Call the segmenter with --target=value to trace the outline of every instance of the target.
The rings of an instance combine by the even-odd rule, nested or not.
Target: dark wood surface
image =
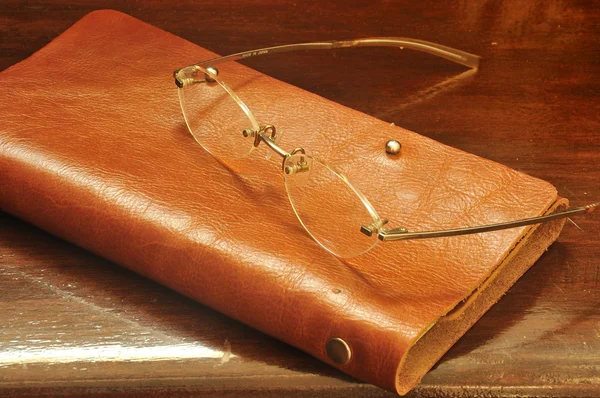
[[[402,2],[302,2],[167,1],[4,1],[0,5],[0,70],[27,57],[90,11],[101,8],[118,9],[221,54],[279,44],[375,36],[407,36],[438,42],[483,56],[481,71],[471,80],[456,79],[462,68],[420,53],[395,53],[385,49],[352,50],[256,60],[249,64],[261,71],[341,103],[448,144],[504,164],[553,183],[576,206],[600,200],[600,106],[598,101],[600,69],[600,3],[588,1],[570,2],[555,0],[542,2],[456,1],[441,6],[437,1]],[[383,390],[355,381],[310,357],[109,262],[92,255],[5,214],[0,214],[0,395],[79,395],[83,394],[181,396],[392,396]],[[598,214],[568,222],[560,238],[507,294],[459,341],[413,391],[410,396],[600,396],[600,224]]]

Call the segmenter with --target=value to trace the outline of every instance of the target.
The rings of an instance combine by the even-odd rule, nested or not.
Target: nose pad
[[[280,130],[279,130],[275,132],[275,137],[271,137],[275,144],[278,146],[284,134],[284,131]],[[273,150],[269,150],[266,156],[266,160],[269,161],[274,153],[274,151]]]

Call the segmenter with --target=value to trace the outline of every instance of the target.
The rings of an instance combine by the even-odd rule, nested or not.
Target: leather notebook
[[[62,238],[131,269],[306,352],[359,379],[402,394],[410,390],[435,363],[536,260],[557,237],[565,221],[474,235],[380,244],[369,253],[349,260],[340,260],[318,246],[296,220],[283,186],[280,158],[266,160],[264,147],[252,154],[246,170],[235,171],[223,166],[201,147],[186,130],[171,72],[216,54],[122,13],[96,10],[32,56],[0,73],[0,208]],[[553,212],[568,205],[549,183],[453,148],[343,106],[233,62],[234,75],[227,81],[259,118],[286,129],[280,146],[289,149],[300,146],[339,166],[374,205],[411,230],[445,229],[531,217]],[[332,337],[346,341],[352,356],[346,364],[337,364],[329,357],[325,346]],[[403,143],[401,157],[386,156],[383,146],[391,136]],[[213,134],[221,134],[217,120]]]

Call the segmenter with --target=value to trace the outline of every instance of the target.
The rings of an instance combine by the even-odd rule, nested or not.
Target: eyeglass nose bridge
[[[271,125],[266,125],[261,127],[258,131],[250,129],[246,129],[242,132],[245,137],[254,136],[254,147],[258,147],[261,141],[262,141],[273,151],[283,158],[282,165],[282,171],[287,174],[291,174],[297,172],[304,172],[308,170],[308,167],[300,165],[291,169],[286,167],[286,160],[290,157],[299,154],[305,155],[306,151],[300,147],[294,149],[289,153],[280,147],[277,142],[277,132],[275,126]]]
[[[265,125],[267,126],[263,126],[255,137],[254,146],[257,148],[261,141],[265,141],[264,140],[261,136],[263,135],[269,138],[273,141],[277,140],[276,139],[277,133],[275,126],[271,125]]]
[[[243,129],[242,133],[244,137],[254,137],[253,147],[258,147],[261,141],[265,141],[265,143],[269,144],[264,137],[269,139],[274,142],[276,138],[277,134],[276,128],[272,125],[261,126],[259,130],[249,129]],[[273,149],[271,145],[268,145]]]

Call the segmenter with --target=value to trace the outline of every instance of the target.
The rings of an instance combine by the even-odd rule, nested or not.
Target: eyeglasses
[[[296,216],[309,235],[323,248],[338,257],[347,258],[358,256],[370,250],[380,241],[390,241],[444,237],[486,232],[518,227],[545,222],[592,211],[599,203],[570,209],[549,215],[486,225],[446,230],[412,232],[404,228],[386,229],[386,220],[380,217],[369,201],[344,175],[322,161],[312,156],[300,147],[288,152],[279,146],[282,134],[272,125],[259,123],[248,107],[232,89],[219,76],[219,70],[215,67],[226,62],[258,56],[302,50],[325,50],[354,47],[398,47],[422,51],[466,66],[475,72],[479,65],[480,57],[462,51],[426,41],[404,38],[368,38],[355,40],[293,44],[253,50],[207,60],[175,71],[174,76],[182,111],[189,130],[197,142],[214,157],[225,163],[246,158],[263,142],[272,150],[267,157],[275,153],[281,157],[285,189]]]

